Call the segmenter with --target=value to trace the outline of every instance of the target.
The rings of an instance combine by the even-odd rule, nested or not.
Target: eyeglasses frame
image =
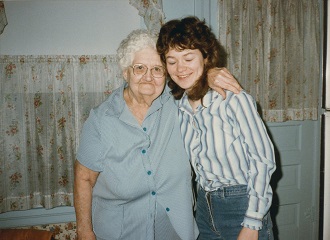
[[[160,78],[165,76],[166,75],[166,71],[165,67],[161,66],[162,65],[157,65],[149,69],[145,64],[141,64],[137,63],[138,64],[135,64],[131,66],[128,67],[131,67],[133,69],[133,73],[135,76],[139,76],[143,77],[146,73],[147,75],[148,70],[150,70],[151,74],[154,78]],[[164,70],[163,75],[158,77],[154,76],[154,75],[152,70],[156,68],[154,67],[158,67],[163,69]],[[144,66],[146,69],[145,73],[141,75],[142,74],[136,74],[134,68],[136,66]]]

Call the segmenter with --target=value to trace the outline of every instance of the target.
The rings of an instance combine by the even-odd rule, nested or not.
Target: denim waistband
[[[210,192],[203,190],[205,189],[200,188],[200,191],[204,192],[202,193],[206,193],[209,195],[222,197],[226,197],[245,194],[247,193],[247,185],[236,185],[234,186],[227,186],[221,187],[214,191],[208,191]]]

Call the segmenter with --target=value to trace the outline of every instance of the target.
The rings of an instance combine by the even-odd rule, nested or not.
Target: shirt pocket
[[[110,206],[104,202],[96,201],[93,210],[92,221],[95,234],[98,238],[104,239],[111,240],[119,239],[121,237],[123,229],[123,219],[124,213],[123,206]]]

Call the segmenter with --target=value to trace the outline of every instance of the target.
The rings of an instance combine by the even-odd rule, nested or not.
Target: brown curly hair
[[[209,89],[207,78],[207,71],[216,67],[226,67],[227,54],[211,30],[205,23],[205,21],[193,16],[189,16],[181,19],[172,20],[166,23],[161,27],[156,46],[162,61],[166,66],[166,59],[165,55],[172,47],[180,51],[187,49],[199,49],[205,59],[207,59],[202,76],[200,78],[189,92],[188,97],[192,100],[198,100],[203,98]],[[179,99],[182,97],[185,90],[180,87],[171,79],[169,79],[168,84],[175,99]]]

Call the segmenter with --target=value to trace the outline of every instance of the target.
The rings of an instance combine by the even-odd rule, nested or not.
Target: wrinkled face
[[[189,92],[189,90],[193,87],[195,83],[201,76],[203,74],[204,64],[207,61],[203,57],[201,52],[197,49],[187,49],[180,51],[174,48],[170,48],[167,54],[165,54],[166,62],[166,66],[168,73],[174,82],[184,89]]]
[[[131,66],[136,66],[136,69],[133,73],[133,69],[134,68],[130,67],[123,72],[123,76],[128,83],[129,87],[134,94],[140,96],[152,97],[157,98],[162,92],[164,88],[165,84],[165,75],[161,77],[154,77],[151,73],[151,68],[155,76],[159,75],[156,73],[162,67],[162,63],[159,55],[155,49],[150,48],[146,48],[135,53],[135,55]],[[143,66],[148,68],[145,74],[140,74],[141,66]]]

